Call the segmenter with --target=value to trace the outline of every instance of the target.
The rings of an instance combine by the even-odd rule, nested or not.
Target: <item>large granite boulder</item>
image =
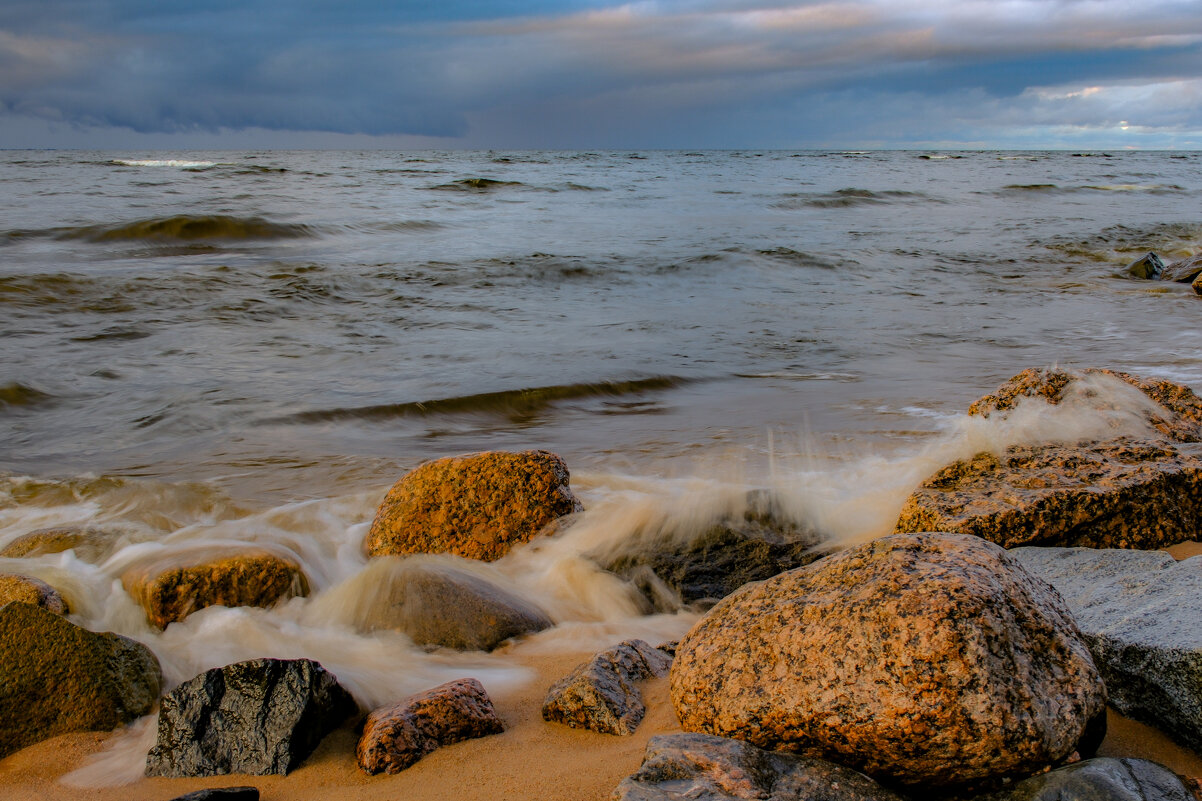
[[[116,634],[90,632],[41,607],[15,601],[0,607],[0,758],[44,739],[70,732],[112,730],[150,712],[159,696],[162,675],[157,658],[144,645]]]
[[[107,557],[119,532],[93,527],[73,526],[39,529],[19,536],[0,549],[0,557],[9,558],[23,558],[74,550],[78,558],[88,563],[98,563]]]
[[[1195,801],[1195,797],[1178,776],[1162,765],[1147,760],[1130,758],[1098,758],[1079,762],[1028,778],[1005,790],[976,797],[973,801]]]
[[[355,624],[366,630],[386,628],[402,631],[420,645],[440,646],[460,650],[491,650],[510,638],[550,628],[554,623],[542,609],[482,577],[466,567],[458,567],[447,557],[416,557],[403,558],[383,557],[368,567],[366,577],[371,583],[370,597],[360,596]]]
[[[176,554],[168,554],[166,563],[157,560],[133,566],[122,575],[123,586],[143,607],[151,624],[159,628],[184,619],[191,613],[210,606],[238,607],[242,606],[269,607],[284,599],[308,594],[308,582],[300,567],[290,560],[263,551],[249,550],[238,553],[202,557],[198,560],[179,562]]]
[[[686,733],[654,736],[648,743],[640,769],[620,783],[612,795],[613,801],[828,801],[902,801],[902,797],[887,789],[865,775],[825,760],[760,749],[743,741],[703,734]]]
[[[358,709],[355,701],[330,672],[313,660],[255,659],[208,671],[176,687],[161,700],[156,743],[147,756],[145,775],[171,777],[207,776],[237,773],[256,775],[287,774],[309,756],[324,737]]]
[[[1001,548],[974,536],[920,533],[885,537],[738,590],[705,615],[679,643],[671,673],[671,697],[683,729],[745,739],[756,746],[829,759],[879,778],[909,785],[961,785],[989,778],[1025,775],[1069,756],[1084,739],[1095,739],[1105,706],[1105,689],[1087,648],[1062,600],[1048,585],[1032,577]]]
[[[1159,277],[1163,280],[1185,283],[1192,283],[1202,272],[1202,253],[1175,261],[1166,266]]]
[[[497,715],[491,700],[478,680],[469,678],[452,681],[410,697],[396,705],[375,710],[368,717],[356,750],[357,761],[361,769],[370,774],[386,773],[393,774],[405,769],[441,746],[503,732],[504,725]]]
[[[15,574],[0,574],[0,607],[7,603],[18,602],[27,603],[44,608],[53,613],[61,615],[67,613],[69,608],[59,592],[38,578]]]
[[[543,720],[565,724],[574,728],[585,728],[602,733],[628,735],[633,733],[645,715],[646,709],[636,682],[666,675],[671,665],[671,657],[642,640],[635,639],[626,641],[597,654],[590,660],[578,666],[572,673],[558,681],[549,689],[542,708]]]
[[[517,453],[489,452],[429,461],[404,476],[391,488],[381,504],[364,543],[368,555],[431,553],[448,553],[493,562],[517,545],[528,541],[558,519],[584,509],[569,487],[569,472],[564,461],[548,451],[534,450]]]
[[[1202,629],[1197,622],[1202,603],[1202,555],[1178,562],[1164,552],[1062,548],[1018,548],[1010,553],[1030,572],[1059,590],[1087,641],[1107,686],[1111,705],[1127,716],[1154,726],[1202,753]]]

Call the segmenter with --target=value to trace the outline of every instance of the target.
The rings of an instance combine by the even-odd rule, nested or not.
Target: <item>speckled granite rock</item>
[[[992,777],[1024,775],[1068,756],[1105,709],[1105,689],[1090,654],[1062,600],[1049,586],[1031,576],[999,547],[976,537],[941,534],[907,534],[885,537],[741,589],[716,606],[681,640],[671,672],[671,697],[683,729],[745,739],[755,745],[829,759],[877,777],[911,785],[958,785]]]
[[[743,741],[703,734],[687,733],[655,736],[648,743],[640,769],[620,783],[612,795],[612,801],[821,801],[901,801],[901,797],[860,773],[824,760],[760,749]]]
[[[64,615],[68,610],[67,605],[59,592],[49,585],[37,578],[14,574],[0,574],[0,606],[13,602],[22,602],[41,607],[55,614]]]
[[[569,488],[569,472],[563,460],[551,452],[537,450],[518,453],[490,452],[445,458],[423,464],[400,479],[387,494],[379,508],[364,545],[368,555],[428,553],[447,553],[487,561],[498,559],[515,546],[528,541],[561,516],[584,510]]]
[[[286,598],[308,595],[308,581],[297,564],[263,551],[250,550],[245,552],[204,559],[198,562],[166,565],[157,562],[133,566],[121,576],[125,588],[143,607],[151,624],[163,628],[205,607],[220,605],[230,607],[246,606],[269,607]]]
[[[1202,631],[1197,622],[1202,603],[1202,555],[1178,562],[1161,551],[1140,551],[1044,548],[1015,548],[1012,555],[1032,573],[1054,586],[1065,599],[1090,647],[1107,686],[1111,704],[1123,714],[1159,728],[1194,749],[1202,752]]]
[[[597,655],[554,684],[548,691],[542,710],[543,720],[562,723],[574,728],[584,728],[603,733],[622,735],[632,734],[644,717],[646,709],[636,681],[666,675],[673,660],[667,654],[652,647],[644,641],[635,639],[626,641]]]
[[[386,773],[394,774],[409,767],[426,755],[444,745],[500,733],[505,730],[485,689],[477,679],[468,678],[449,682],[427,691],[413,695],[396,705],[375,710],[368,717],[356,750],[357,760],[361,769],[370,774]]]
[[[1080,762],[1028,778],[1003,791],[975,797],[972,801],[1196,801],[1178,776],[1163,766],[1147,760],[1128,758],[1099,758]]]
[[[391,628],[407,633],[417,644],[447,647],[459,650],[491,650],[510,638],[546,629],[555,624],[543,610],[466,569],[460,569],[446,561],[451,557],[416,556],[405,559],[381,557],[393,564],[368,567],[374,575],[374,598],[356,623],[367,629]]]
[[[6,544],[0,551],[0,557],[9,558],[22,558],[73,550],[80,560],[92,563],[99,563],[109,554],[114,539],[118,536],[117,532],[97,528],[68,526],[36,530],[20,536]]]
[[[1202,274],[1202,254],[1192,256],[1175,261],[1165,267],[1160,277],[1163,280],[1185,283],[1191,283]]]
[[[1202,460],[1181,452],[1168,442],[1118,440],[1079,446],[1012,447],[1000,458],[988,452],[950,465],[925,481],[904,503],[895,531],[944,531],[977,535],[1008,548],[1024,545],[1074,545],[1102,548],[1159,548],[1195,538],[1202,522]]]
[[[257,775],[289,773],[310,755],[324,737],[358,709],[352,697],[322,665],[311,660],[255,659],[208,671],[178,686],[161,699],[156,743],[147,756],[146,775],[172,777],[205,776],[239,773]]]
[[[111,730],[150,712],[158,698],[161,684],[160,664],[148,648],[130,639],[111,633],[92,633],[41,607],[15,601],[0,607],[0,758],[39,741],[70,732]]]

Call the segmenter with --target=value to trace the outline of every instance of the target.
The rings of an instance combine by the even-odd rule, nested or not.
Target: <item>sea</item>
[[[542,606],[558,624],[523,648],[603,647],[629,635],[669,641],[689,629],[697,609],[644,614],[630,585],[598,568],[591,555],[657,531],[696,528],[738,510],[752,489],[773,491],[785,513],[837,548],[888,533],[907,494],[940,466],[983,449],[1089,434],[1103,414],[1086,403],[986,420],[964,414],[970,403],[1026,367],[1105,367],[1202,386],[1202,299],[1186,284],[1131,279],[1125,267],[1151,250],[1168,262],[1202,252],[1202,152],[674,151],[568,152],[354,151],[140,152],[0,151],[0,546],[41,527],[87,526],[105,533],[110,547],[90,561],[74,551],[0,562],[0,571],[36,575],[62,591],[78,624],[135,637],[157,653],[169,688],[208,668],[256,657],[308,657],[323,662],[368,708],[467,674],[502,692],[532,679],[511,655],[422,650],[398,632],[363,629],[362,610],[374,603],[388,573],[360,547],[383,492],[405,472],[430,459],[485,450],[550,449],[565,459],[586,512],[552,540],[472,570]],[[209,608],[156,632],[123,587],[120,576],[149,562],[183,561],[249,544],[290,557],[306,570],[312,593],[269,610]],[[154,725],[146,718],[71,780],[86,786],[137,777]]]

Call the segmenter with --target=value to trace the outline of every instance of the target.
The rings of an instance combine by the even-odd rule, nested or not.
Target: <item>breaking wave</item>
[[[274,222],[260,217],[237,217],[225,215],[177,215],[110,225],[106,224],[59,229],[55,238],[64,239],[76,239],[95,242],[124,241],[141,241],[164,242],[202,240],[258,240],[311,237],[315,235],[315,228],[305,225]]]

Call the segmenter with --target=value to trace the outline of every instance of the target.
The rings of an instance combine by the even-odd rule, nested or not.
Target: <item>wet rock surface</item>
[[[1003,791],[975,797],[975,801],[1195,801],[1194,797],[1177,775],[1158,763],[1140,759],[1126,758],[1099,758],[1080,762],[1028,778]]]
[[[107,557],[112,548],[112,543],[119,533],[97,528],[71,526],[40,529],[21,535],[0,549],[0,557],[9,558],[23,558],[74,550],[79,559],[86,562],[98,563]]]
[[[1191,283],[1202,274],[1202,254],[1192,256],[1175,261],[1166,266],[1159,277],[1163,280],[1185,283]]]
[[[67,613],[68,607],[60,593],[48,584],[34,577],[12,574],[0,574],[0,606],[13,602],[22,602],[41,607],[55,614],[63,615]]]
[[[620,783],[612,796],[613,801],[725,801],[732,799],[751,801],[796,801],[803,798],[819,801],[901,801],[901,797],[863,774],[824,760],[760,749],[743,741],[703,734],[687,733],[652,737],[648,743],[640,769]]]
[[[1128,276],[1139,279],[1148,280],[1160,278],[1165,266],[1159,256],[1152,251],[1134,261],[1126,267],[1125,271]]]
[[[393,774],[405,769],[439,747],[461,741],[501,733],[504,728],[485,689],[478,680],[469,678],[453,681],[410,697],[396,705],[375,710],[368,717],[356,750],[359,767],[369,774],[387,773]]]
[[[646,708],[636,682],[646,679],[666,675],[673,659],[644,641],[635,639],[625,641],[597,655],[551,686],[544,701],[542,715],[544,720],[609,734],[628,735],[633,733],[645,715]]]
[[[1105,709],[1105,689],[1087,648],[1061,598],[1047,585],[1031,576],[1001,548],[975,537],[940,534],[908,534],[885,537],[737,591],[714,608],[681,640],[671,672],[671,698],[684,730],[740,738],[758,746],[829,759],[875,777],[909,785],[961,785],[988,778],[1025,775],[1070,755]]]
[[[568,468],[560,457],[547,451],[534,450],[517,453],[488,452],[441,459],[425,463],[401,478],[390,490],[379,507],[364,545],[368,555],[447,553],[485,561],[497,560],[516,545],[527,542],[560,517],[584,510],[570,490]]]
[[[1202,556],[1178,562],[1164,552],[1049,548],[1019,548],[1011,554],[1031,572],[1057,589],[1068,605],[1088,643],[1109,691],[1110,703],[1123,714],[1159,728],[1197,751],[1202,751],[1202,632],[1198,625],[1198,610],[1202,608]]]
[[[273,554],[256,551],[227,554],[197,562],[165,565],[154,563],[131,568],[122,577],[123,586],[145,610],[150,624],[163,629],[170,623],[182,620],[195,611],[211,606],[237,607],[241,606],[268,607],[290,597],[308,595],[308,582],[298,565]]]
[[[144,645],[116,634],[90,632],[41,607],[15,601],[0,607],[0,757],[45,739],[69,732],[111,730],[150,712],[158,698],[161,684],[160,663]]]
[[[440,646],[460,650],[491,650],[510,638],[543,630],[555,624],[542,609],[476,574],[443,561],[426,560],[421,556],[393,560],[395,567],[382,573],[376,584],[372,605],[357,623],[365,629],[391,628],[404,632],[420,645]]]
[[[235,773],[258,775],[289,773],[311,754],[323,738],[357,710],[356,703],[334,676],[312,660],[255,659],[207,671],[172,690],[161,700],[156,743],[147,756],[146,775],[171,777],[208,776]]]

